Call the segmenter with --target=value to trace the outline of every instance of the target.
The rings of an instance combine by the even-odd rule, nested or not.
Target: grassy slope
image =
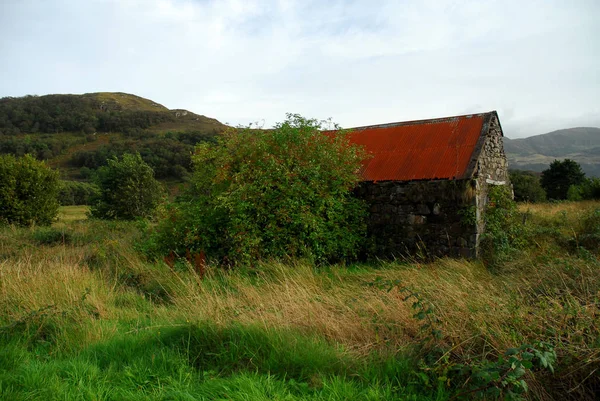
[[[162,105],[150,100],[131,94],[116,92],[98,92],[94,93],[88,93],[80,96],[98,100],[103,103],[109,106],[113,106],[116,105],[126,110],[145,111],[168,111],[169,109]]]
[[[141,234],[135,223],[80,221],[82,210],[63,208],[65,220],[53,228],[64,233],[57,238],[50,229],[0,229],[0,399],[92,399],[96,400],[129,399],[331,399],[449,399],[452,388],[425,385],[416,374],[419,355],[413,351],[424,335],[404,294],[368,285],[377,278],[400,281],[434,306],[450,358],[465,361],[495,356],[507,348],[540,339],[555,344],[561,364],[554,378],[543,374],[528,378],[533,394],[547,400],[558,394],[564,399],[593,399],[589,392],[595,378],[587,375],[600,367],[598,307],[600,261],[588,252],[568,253],[562,245],[578,232],[582,215],[600,207],[598,202],[521,207],[531,213],[527,224],[541,229],[534,245],[492,272],[478,262],[444,259],[431,263],[401,262],[316,269],[300,261],[291,265],[268,263],[251,270],[226,272],[213,268],[203,281],[182,264],[175,273],[162,264],[146,263],[132,247]]]

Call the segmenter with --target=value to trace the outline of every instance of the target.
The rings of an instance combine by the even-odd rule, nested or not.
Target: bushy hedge
[[[159,226],[153,237],[155,251],[163,254],[174,251],[182,255],[188,250],[205,254],[231,264],[246,263],[259,259],[309,256],[320,262],[352,258],[356,256],[366,231],[366,205],[350,194],[359,179],[358,173],[365,154],[362,149],[349,143],[347,133],[337,128],[325,135],[320,122],[297,115],[288,115],[288,119],[271,130],[240,129],[227,131],[216,145],[206,143],[199,145],[193,158],[195,170],[190,191],[169,214]]]
[[[57,198],[59,187],[59,180],[57,172],[49,168],[42,162],[29,155],[18,158],[11,155],[0,156],[0,223],[5,223],[26,226],[34,224],[41,225],[49,225],[57,215],[59,204]]]

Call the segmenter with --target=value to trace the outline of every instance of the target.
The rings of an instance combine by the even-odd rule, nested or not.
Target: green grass
[[[226,399],[239,400],[258,399],[371,400],[405,398],[415,400],[444,399],[443,392],[438,395],[427,394],[407,382],[411,367],[401,361],[387,361],[394,369],[382,370],[380,360],[373,366],[368,360],[356,361],[341,351],[315,338],[304,337],[291,332],[265,331],[261,328],[249,327],[217,328],[208,323],[201,326],[183,324],[178,327],[163,327],[125,333],[75,352],[52,355],[40,346],[27,350],[17,341],[5,344],[0,353],[0,396],[6,400],[35,399],[45,400],[80,399],[108,400],[191,399]]]
[[[84,220],[88,218],[89,208],[90,207],[82,205],[80,206],[61,206],[59,209],[58,219],[57,223],[61,223],[65,224],[71,222]]]
[[[270,261],[251,269],[228,271],[210,265],[203,281],[183,262],[172,271],[165,263],[145,260],[135,248],[145,235],[137,223],[84,220],[72,216],[82,216],[83,208],[65,207],[62,220],[51,228],[0,227],[0,400],[191,400],[195,399],[278,400],[446,400],[469,387],[468,383],[449,376],[444,380],[443,368],[458,363],[476,364],[483,360],[492,361],[509,348],[542,340],[553,345],[558,355],[555,374],[542,371],[526,376],[532,399],[593,399],[600,383],[595,373],[600,369],[600,262],[594,250],[582,248],[580,240],[592,211],[600,208],[597,202],[528,207],[529,245],[491,271],[478,261],[442,259],[429,263],[403,261],[317,268],[302,260],[288,265]],[[423,303],[432,306],[443,338],[432,343],[412,307],[413,299],[405,300],[406,293],[370,285],[374,281],[396,283],[418,293]],[[422,361],[441,360],[427,369]]]

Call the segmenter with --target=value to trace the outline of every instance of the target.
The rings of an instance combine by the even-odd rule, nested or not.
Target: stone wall
[[[470,180],[456,181],[438,180],[436,181],[421,181],[399,182],[390,181],[378,182],[362,182],[356,190],[356,195],[368,202],[370,213],[368,228],[373,247],[372,252],[378,256],[389,257],[411,254],[421,254],[429,257],[450,255],[455,256],[474,257],[476,254],[477,228],[475,224],[475,182]]]

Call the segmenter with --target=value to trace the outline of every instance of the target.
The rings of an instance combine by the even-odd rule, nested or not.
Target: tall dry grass
[[[302,260],[288,265],[277,262],[263,263],[253,269],[228,271],[210,265],[204,280],[185,267],[173,270],[163,263],[149,263],[133,248],[140,232],[133,223],[72,222],[55,229],[68,231],[70,243],[40,245],[36,229],[0,228],[0,326],[10,325],[52,304],[57,318],[71,322],[69,327],[80,327],[76,346],[83,346],[112,336],[117,332],[143,331],[148,327],[175,326],[189,322],[210,322],[219,326],[235,324],[259,325],[269,329],[287,328],[321,336],[353,353],[365,355],[373,351],[392,353],[411,348],[428,334],[419,329],[423,322],[414,317],[415,311],[402,288],[418,293],[418,298],[433,308],[443,335],[442,344],[454,358],[482,358],[502,353],[507,348],[542,340],[553,343],[566,366],[561,374],[562,391],[585,395],[600,366],[599,337],[600,263],[597,256],[587,251],[562,247],[582,216],[600,204],[594,203],[548,205],[520,206],[531,213],[529,224],[559,228],[551,235],[541,234],[536,244],[520,253],[502,269],[491,271],[478,261],[442,259],[429,263],[402,261],[364,265],[317,268]],[[371,285],[376,279],[400,283],[390,291]],[[64,331],[61,338],[66,342],[71,334]]]

